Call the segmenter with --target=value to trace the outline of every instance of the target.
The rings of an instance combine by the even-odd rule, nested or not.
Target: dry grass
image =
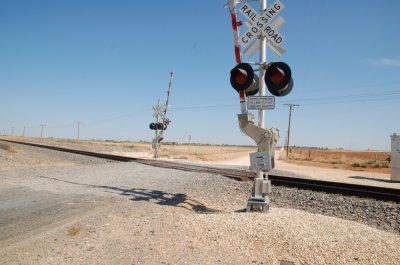
[[[17,152],[14,148],[9,145],[4,143],[0,143],[0,149],[2,149],[10,153],[15,153]]]
[[[62,144],[64,143],[80,145],[85,145],[92,146],[99,145],[112,148],[117,148],[122,147],[130,149],[130,151],[137,152],[142,152],[151,151],[151,144],[143,142],[138,142],[120,141],[104,140],[106,141],[100,140],[82,140],[62,139],[56,139],[55,142]]]
[[[42,144],[93,151],[124,155],[144,157],[152,157],[154,152],[152,148],[152,144],[148,142],[135,142],[125,141],[103,140],[81,140],[73,139],[51,138],[45,138],[43,139],[27,137],[17,137],[15,136],[10,139],[20,141],[24,141]],[[160,153],[160,157],[168,159],[188,160],[199,161],[217,161],[234,159],[248,154],[257,150],[257,147],[241,146],[213,145],[183,144],[162,143],[159,151]],[[143,155],[144,152],[147,156]]]
[[[365,171],[372,171],[384,173],[390,173],[390,163],[386,160],[391,153],[387,152],[357,151],[310,149],[293,148],[289,154],[289,158],[286,160],[286,150],[280,153],[280,159],[293,163],[309,166],[313,166],[342,169],[347,169]],[[246,156],[250,153],[256,152],[257,148],[249,146],[204,145],[192,144],[180,144],[162,143],[159,152],[161,158],[166,159],[197,161],[211,162],[231,160]],[[137,157],[149,158],[153,156],[154,151],[149,142],[139,142],[104,140],[84,140],[56,139],[50,138],[42,139],[25,137],[21,138],[13,137],[17,140],[32,142],[37,142],[45,144],[85,150],[102,152]]]
[[[234,146],[227,146],[205,145],[189,145],[186,144],[182,145],[163,145],[160,149],[160,156],[170,159],[180,159],[200,161],[217,161],[234,159],[250,153],[256,151],[256,147]]]
[[[75,223],[77,224],[74,224],[67,228],[67,235],[70,236],[75,236],[81,234],[82,232],[83,227],[82,226],[80,223]]]
[[[292,162],[302,164],[322,166],[333,168],[338,168],[360,170],[366,170],[366,169],[383,172],[389,171],[390,165],[389,161],[386,159],[390,156],[390,152],[364,151],[356,151],[334,150],[303,149],[290,149],[288,158],[286,158],[286,150],[281,153],[280,158]]]

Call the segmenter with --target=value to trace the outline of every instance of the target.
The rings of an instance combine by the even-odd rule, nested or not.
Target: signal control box
[[[273,161],[273,155],[270,154],[270,152],[256,152],[250,154],[250,170],[257,172],[260,170],[264,172],[267,172],[274,168]]]

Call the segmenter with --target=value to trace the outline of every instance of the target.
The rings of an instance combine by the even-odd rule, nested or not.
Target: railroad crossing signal
[[[264,128],[264,109],[273,109],[275,106],[275,96],[285,96],[292,90],[293,84],[290,67],[286,64],[282,62],[275,62],[267,64],[265,56],[265,44],[269,46],[278,56],[282,56],[286,51],[279,46],[284,42],[284,38],[278,31],[285,22],[283,18],[277,15],[282,11],[285,6],[278,0],[268,7],[265,0],[260,0],[260,15],[247,3],[242,3],[247,0],[229,0],[229,5],[232,24],[233,38],[234,41],[236,65],[230,72],[230,81],[233,88],[239,93],[241,112],[238,116],[240,129],[257,143],[257,152],[250,155],[251,169],[257,173],[251,194],[247,204],[247,213],[254,207],[261,208],[264,212],[268,211],[270,202],[268,196],[271,192],[271,182],[268,178],[267,172],[274,168],[274,154],[277,142],[279,138],[279,130],[272,128],[270,129]],[[253,55],[256,50],[260,49],[260,62],[255,64],[259,65],[259,70],[260,78],[255,74],[251,65],[242,61],[241,46],[244,50],[244,53],[249,57]],[[245,23],[248,29],[240,36],[238,27],[243,25],[243,21],[237,21],[236,4],[242,5],[239,9],[240,13],[249,20]],[[248,109],[259,109],[258,125],[255,124],[253,114],[248,112]],[[265,89],[264,82],[266,86],[273,96],[265,96]],[[260,96],[252,96],[258,93],[260,89]],[[246,105],[246,95],[248,100]]]
[[[163,139],[163,134],[170,122],[170,120],[166,117],[167,113],[169,100],[173,77],[173,71],[171,71],[170,74],[170,78],[167,93],[167,97],[166,102],[164,105],[160,105],[160,100],[159,100],[157,105],[153,106],[153,117],[155,117],[156,121],[157,122],[151,123],[150,123],[149,127],[150,129],[155,131],[155,136],[153,139],[152,143],[152,147],[154,150],[154,158],[159,158],[159,150],[161,143]]]

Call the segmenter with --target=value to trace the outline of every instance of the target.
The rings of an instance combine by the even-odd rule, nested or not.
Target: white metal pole
[[[260,44],[260,60],[259,79],[259,95],[261,96],[265,96],[265,81],[264,83],[265,70],[262,66],[266,61],[266,39],[264,35],[262,35],[259,40]],[[259,112],[258,121],[258,125],[263,128],[265,128],[265,110],[261,109]],[[267,7],[267,0],[260,0],[260,14],[262,14]]]
[[[262,34],[259,39],[260,45],[260,57],[259,78],[259,95],[261,96],[265,96],[265,85],[264,80],[265,70],[262,65],[266,62],[266,40],[265,38]],[[261,128],[265,128],[265,123],[264,118],[265,110],[261,109],[259,110],[258,111],[258,124]],[[267,0],[260,0],[260,14],[262,14],[267,7]],[[259,196],[261,195],[261,191],[260,191],[258,186],[256,184],[255,191],[255,196]],[[264,174],[260,169],[257,173],[257,178],[262,179]]]

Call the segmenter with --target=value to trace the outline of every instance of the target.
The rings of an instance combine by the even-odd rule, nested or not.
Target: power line
[[[400,100],[400,91],[393,90],[395,91],[383,91],[379,92],[361,93],[355,94],[339,95],[320,97],[305,98],[301,99],[296,99],[296,101],[300,102],[305,106],[325,105],[332,104],[338,104],[355,103],[360,102],[364,103],[365,102],[388,101],[396,101]]]
[[[199,111],[213,110],[227,108],[237,107],[237,104],[223,104],[219,105],[210,105],[196,106],[178,107],[171,107],[170,110],[173,111],[190,111],[201,110]]]
[[[327,96],[303,98],[296,99],[297,102],[301,103],[302,107],[309,107],[313,106],[335,104],[335,105],[342,104],[372,102],[400,101],[400,90],[390,90],[386,91],[369,92]],[[213,105],[172,107],[169,109],[174,112],[185,111],[204,111],[228,109],[233,107],[237,107],[237,104],[217,104]],[[85,122],[85,124],[92,125],[101,123],[105,123],[117,120],[130,119],[134,116],[141,115],[140,111],[139,112],[127,113],[112,117]],[[22,134],[24,137],[26,129],[34,128],[37,126],[27,126],[23,126],[10,128],[12,136],[17,128],[23,128],[23,132]],[[73,127],[73,124],[64,124],[66,125],[45,126],[51,129]],[[43,134],[43,126],[41,130]]]

